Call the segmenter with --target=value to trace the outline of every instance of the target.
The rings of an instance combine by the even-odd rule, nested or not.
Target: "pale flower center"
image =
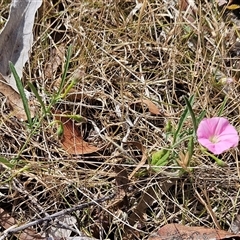
[[[218,140],[217,136],[212,136],[208,139],[213,143],[217,143],[218,141]]]

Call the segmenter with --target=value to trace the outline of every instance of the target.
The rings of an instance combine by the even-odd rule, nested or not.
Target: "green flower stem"
[[[216,161],[217,164],[222,167],[226,167],[228,165],[223,161],[221,160],[214,155],[210,153],[207,151],[205,150],[207,149],[202,148],[202,150],[205,154],[209,156]]]

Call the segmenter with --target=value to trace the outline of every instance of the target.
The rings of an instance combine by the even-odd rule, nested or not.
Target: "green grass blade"
[[[67,94],[71,91],[70,90],[76,85],[77,81],[75,77],[74,79],[72,79],[71,83],[67,86],[65,91],[64,92],[61,96],[61,100],[62,99],[66,98]]]
[[[218,116],[221,116],[226,105],[228,98],[229,97],[225,96],[220,108],[219,113],[218,111]]]
[[[194,146],[193,136],[190,136],[189,143],[188,141],[188,146],[189,160],[188,165],[190,161],[193,154]]]
[[[185,96],[184,99],[187,107],[192,119],[193,124],[194,132],[196,135],[197,127],[197,123],[195,115],[192,108],[192,103],[194,102],[190,102]]]
[[[12,62],[10,62],[9,65],[11,72],[12,72],[16,82],[17,87],[23,103],[24,108],[27,118],[30,128],[32,127],[32,121],[31,114],[28,102],[28,100],[25,93],[24,88],[22,84],[21,80],[18,75],[14,66]]]
[[[66,62],[64,67],[64,71],[62,76],[59,88],[57,95],[57,99],[59,97],[62,92],[62,90],[64,86],[67,74],[67,72],[69,68],[70,59],[72,54],[72,46],[70,45],[67,51]]]
[[[186,107],[183,113],[180,118],[177,130],[175,131],[173,139],[173,143],[174,145],[180,132],[183,126],[183,124],[186,119],[188,115],[188,111],[189,111],[188,107]],[[194,99],[194,98],[192,95],[189,100],[189,102],[192,106]]]
[[[197,118],[197,127],[199,124],[205,116],[206,114],[206,110],[203,110]]]
[[[0,157],[0,163],[1,163],[7,167],[12,169],[12,167],[13,169],[15,165],[10,162],[6,159],[2,157]]]

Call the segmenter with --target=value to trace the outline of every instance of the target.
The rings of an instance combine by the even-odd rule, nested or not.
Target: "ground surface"
[[[239,191],[238,148],[218,156],[227,163],[227,167],[220,167],[209,157],[201,151],[198,143],[194,140],[194,151],[188,167],[183,172],[177,160],[188,152],[187,139],[179,144],[171,145],[172,137],[167,135],[166,124],[171,123],[172,129],[177,129],[181,117],[186,107],[184,97],[194,96],[193,111],[197,117],[205,110],[205,117],[218,116],[220,112],[239,130],[239,53],[237,41],[239,36],[238,13],[219,7],[219,3],[214,1],[196,1],[196,5],[191,7],[185,1],[155,1],[149,0],[136,2],[131,0],[126,1],[90,0],[81,1],[55,0],[46,0],[38,13],[34,33],[34,44],[29,64],[25,68],[23,82],[28,90],[27,82],[32,81],[47,108],[60,86],[66,60],[66,54],[70,46],[72,50],[64,88],[66,90],[73,78],[77,82],[66,95],[51,105],[49,114],[44,115],[43,108],[37,101],[36,128],[29,130],[25,123],[7,115],[8,111],[4,96],[2,98],[0,133],[1,156],[13,164],[11,168],[1,167],[0,207],[12,216],[20,225],[65,209],[115,194],[111,199],[71,213],[75,220],[73,227],[88,236],[100,239],[146,239],[159,228],[168,223],[179,223],[191,226],[213,227],[228,230],[239,209]],[[152,151],[171,147],[171,157],[165,166],[156,170],[150,167]],[[35,232],[53,234],[53,230],[50,226],[57,222],[50,222],[47,227],[43,224],[36,225]],[[7,19],[10,1],[2,1],[0,10],[3,21]],[[84,117],[83,122],[57,116],[56,114],[77,115]],[[193,128],[190,115],[184,123],[182,130],[189,133]],[[65,125],[63,136],[57,134],[58,124],[60,119]],[[223,81],[227,77],[234,79],[230,85]],[[69,225],[64,217],[61,221]],[[0,224],[4,230],[3,220]]]

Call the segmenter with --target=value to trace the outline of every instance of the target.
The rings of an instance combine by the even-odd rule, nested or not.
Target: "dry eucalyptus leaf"
[[[9,16],[8,20],[0,34],[0,72],[14,90],[18,92],[15,80],[9,69],[9,62],[10,60],[13,64],[21,80],[23,68],[29,57],[30,52],[33,39],[33,33],[32,33],[35,15],[37,10],[42,4],[42,0],[14,0],[12,2]]]
[[[153,235],[148,238],[148,240],[162,240],[169,239],[167,240],[182,239],[187,239],[198,240],[203,239],[210,240],[219,240],[239,238],[239,236],[238,235],[234,235],[229,232],[221,230],[202,227],[190,227],[179,224],[167,224],[159,229],[157,233],[158,234]]]
[[[0,91],[5,97],[6,95],[7,100],[11,107],[11,110],[10,115],[17,117],[19,119],[24,121],[27,120],[27,117],[24,109],[22,100],[18,92],[17,92],[5,82],[3,77],[2,77],[0,73]],[[35,109],[33,105],[32,107],[29,100],[29,105],[32,118],[34,115]]]
[[[63,124],[63,135],[61,141],[63,149],[66,151],[70,154],[87,154],[91,153],[96,152],[100,149],[90,144],[89,144],[83,140],[80,132],[77,127],[72,120],[66,117],[62,117],[56,116],[55,117],[56,120],[60,120]]]

